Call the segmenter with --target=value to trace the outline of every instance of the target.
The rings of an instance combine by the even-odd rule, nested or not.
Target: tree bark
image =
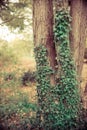
[[[79,78],[81,78],[80,75],[81,77],[83,62],[84,57],[84,53],[86,38],[86,28],[87,24],[86,26],[87,22],[86,24],[87,18],[87,14],[86,16],[87,8],[87,1],[85,0],[76,0],[78,1],[74,0],[71,0],[71,15],[72,19],[71,26],[72,30],[70,36],[70,43],[72,52],[74,59],[76,65],[77,71]]]
[[[33,0],[33,27],[34,31],[33,29],[34,35],[34,45],[37,46],[41,44],[44,44],[46,46],[48,53],[48,58],[50,65],[54,71],[55,69],[55,56],[56,56],[54,43],[53,42],[53,1],[51,0]],[[51,85],[54,85],[55,84],[55,80],[53,74],[51,77]]]

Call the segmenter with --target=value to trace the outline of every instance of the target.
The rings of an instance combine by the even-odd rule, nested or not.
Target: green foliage
[[[13,95],[15,96],[10,96],[8,99],[8,103],[6,100],[1,104],[0,105],[0,120],[3,120],[4,118],[4,120],[13,116],[14,115],[18,114],[18,115],[22,116],[26,113],[29,114],[34,111],[36,110],[36,105],[29,102],[29,99],[28,94],[19,92],[18,92]],[[16,95],[16,99],[15,97]]]
[[[76,124],[75,120],[77,119],[79,112],[80,109],[79,108],[81,104],[80,105],[80,100],[79,91],[77,87],[78,87],[77,78],[76,72],[73,60],[70,52],[69,39],[70,23],[71,19],[68,12],[69,11],[61,10],[56,13],[55,24],[54,35],[55,33],[55,43],[57,55],[57,61],[60,69],[58,70],[58,74],[59,78],[57,78],[57,85],[55,89],[56,91],[56,95],[58,95],[58,113],[59,111],[57,118],[57,123],[58,127],[62,130],[67,129],[71,130],[72,129],[76,126]]]
[[[34,104],[29,103],[29,102],[26,103],[22,101],[20,102],[17,103],[19,104],[14,103],[6,104],[6,103],[4,104],[0,104],[0,123],[3,124],[4,127],[7,127],[7,130],[20,130],[18,129],[23,130],[28,130],[31,126],[33,122],[34,116],[32,116],[32,112],[33,114],[36,110],[36,105]]]
[[[47,130],[50,122],[49,117],[50,109],[49,104],[50,106],[50,92],[51,88],[50,81],[50,75],[53,74],[53,70],[49,67],[49,64],[47,58],[47,51],[44,45],[41,45],[35,48],[35,55],[37,66],[37,88],[38,104],[38,110],[37,114],[38,120],[37,118],[39,126],[41,127],[43,125],[45,130]]]

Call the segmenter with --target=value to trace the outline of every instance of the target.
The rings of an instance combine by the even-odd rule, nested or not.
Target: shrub
[[[22,84],[26,86],[27,86],[29,82],[34,83],[36,78],[36,76],[35,72],[31,72],[30,70],[26,72],[25,71],[22,77],[21,78]]]

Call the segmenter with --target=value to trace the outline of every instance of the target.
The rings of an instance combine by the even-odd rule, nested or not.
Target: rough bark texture
[[[83,65],[83,62],[82,62],[84,58],[84,55],[86,44],[87,30],[87,0],[83,0],[82,6],[82,10],[81,23],[80,28],[81,26],[81,39],[79,40],[81,40],[80,44],[79,55],[79,74],[81,74]],[[82,63],[82,64],[81,65],[81,63]]]
[[[86,38],[86,28],[87,24],[86,26],[87,14],[86,15],[87,11],[87,1],[85,0],[79,0],[75,1],[77,0],[72,0],[71,3],[71,9],[72,23],[71,22],[72,29],[70,37],[71,47],[72,52],[75,62],[77,70],[78,75],[81,76],[83,63],[84,53]]]
[[[48,57],[50,65],[53,69],[54,71],[55,67],[55,55],[56,57],[55,51],[55,47],[53,41],[53,1],[51,0],[33,0],[33,27],[34,31],[33,29],[34,35],[34,45],[37,46],[41,44],[44,44],[46,47],[48,51]],[[51,76],[51,84],[53,85],[55,81],[53,76]]]

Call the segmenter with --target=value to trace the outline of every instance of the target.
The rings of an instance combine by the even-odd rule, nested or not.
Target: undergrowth
[[[1,130],[1,126],[7,130],[28,130],[31,126],[34,119],[35,119],[37,106],[36,103],[32,103],[30,100],[30,96],[28,92],[26,92],[22,91],[21,84],[22,84],[21,81],[21,75],[18,75],[18,71],[8,72],[4,72],[4,71],[0,73],[0,128]],[[20,73],[23,74],[23,72]]]

